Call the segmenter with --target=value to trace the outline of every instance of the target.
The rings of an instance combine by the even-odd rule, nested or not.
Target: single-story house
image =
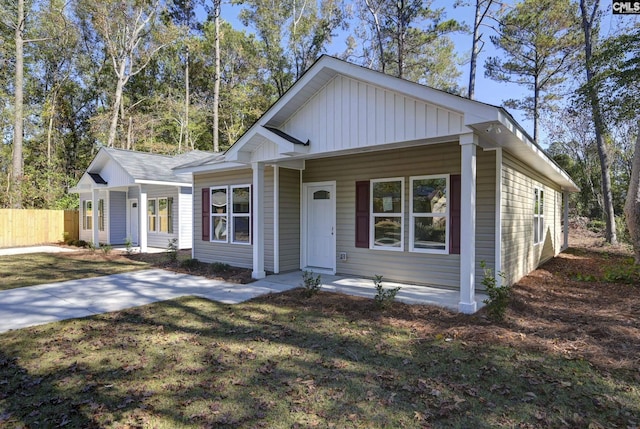
[[[459,310],[468,314],[477,311],[475,292],[484,277],[481,262],[513,283],[567,246],[568,193],[579,190],[570,177],[533,141],[503,108],[474,101],[361,67],[324,55],[223,155],[209,155],[197,161],[177,167],[177,171],[194,174],[194,228],[193,257],[206,262],[223,262],[236,266],[251,268],[254,278],[292,270],[371,277],[378,273],[387,280],[459,289]]]
[[[190,174],[175,174],[173,167],[204,157],[206,152],[194,151],[179,155],[171,156],[103,147],[98,152],[75,187],[70,188],[70,192],[78,193],[80,198],[80,211],[79,234],[80,239],[97,244],[124,245],[129,240],[132,246],[138,246],[141,252],[146,252],[149,247],[167,248],[170,240],[177,239],[177,247],[181,249],[192,248],[192,186]]]

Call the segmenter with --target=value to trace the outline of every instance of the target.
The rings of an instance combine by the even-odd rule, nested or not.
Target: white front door
[[[322,183],[308,183],[303,185],[304,212],[303,217],[303,269],[335,273],[336,265],[336,246],[335,203],[336,199],[335,192],[335,182],[324,182]]]
[[[139,218],[138,199],[130,199],[128,203],[129,207],[128,235],[131,239],[132,245],[138,245],[139,235],[138,237],[139,225]]]

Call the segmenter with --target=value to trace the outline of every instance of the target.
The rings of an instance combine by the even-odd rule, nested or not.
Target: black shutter
[[[370,181],[358,181],[356,184],[356,205],[355,228],[355,246],[359,248],[369,248],[369,244],[370,200]]]
[[[210,188],[203,188],[202,191],[202,241],[210,241]]]

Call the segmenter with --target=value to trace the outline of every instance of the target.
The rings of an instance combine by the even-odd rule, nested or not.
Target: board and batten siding
[[[337,75],[307,101],[304,106],[291,116],[281,128],[286,133],[304,141],[308,139],[313,143],[309,146],[309,154],[366,147],[370,148],[378,145],[446,136],[453,136],[466,132],[462,114],[409,96],[341,75]]]
[[[294,271],[300,269],[300,242],[301,236],[300,229],[301,221],[300,198],[301,194],[300,185],[300,171],[283,168],[279,168],[279,182],[280,186],[279,199],[279,232],[280,254],[279,262],[280,266],[280,272]]]
[[[193,203],[192,187],[180,187],[178,198],[178,217],[175,221],[178,225],[178,233],[179,239],[178,244],[180,249],[188,249],[192,247],[193,227],[192,217]]]
[[[450,143],[313,160],[308,160],[303,175],[303,183],[335,180],[337,188],[336,215],[336,253],[347,252],[347,261],[337,261],[337,273],[357,276],[372,277],[376,274],[382,275],[385,279],[420,284],[436,285],[459,289],[460,256],[455,254],[434,254],[409,252],[409,208],[410,176],[460,174],[460,163],[461,153],[459,143],[455,141]],[[405,248],[403,252],[361,248],[355,248],[355,181],[403,177],[405,181],[404,210],[404,234]],[[477,161],[477,218],[478,226],[476,238],[478,266],[481,259],[491,266],[494,262],[495,218],[495,153],[479,150]],[[466,201],[463,195],[462,204]]]
[[[120,191],[110,191],[108,209],[109,214],[105,226],[108,224],[109,234],[109,244],[113,245],[124,244],[127,238],[126,227],[127,219],[126,215],[127,211],[127,197],[126,192]]]
[[[202,189],[218,186],[245,185],[252,183],[252,169],[240,169],[238,170],[226,171],[217,173],[199,174],[194,175],[194,214],[193,218],[194,226],[194,243],[193,247],[195,257],[206,263],[219,262],[226,263],[232,266],[246,268],[253,268],[253,254],[252,245],[243,244],[202,241]],[[264,220],[265,230],[265,270],[272,271],[274,266],[273,257],[273,167],[265,167],[265,195]],[[251,208],[254,213],[256,208]],[[210,225],[204,225],[206,229]],[[252,192],[257,191],[252,188]]]
[[[178,238],[179,224],[178,226],[179,216],[179,196],[178,187],[163,186],[157,185],[144,185],[142,191],[147,193],[147,204],[150,199],[166,198],[173,197],[172,217],[173,221],[173,233],[156,232],[146,231],[140,231],[140,234],[145,233],[147,234],[147,244],[149,247],[164,248],[168,248],[169,242],[174,238]],[[148,213],[141,213],[142,216],[148,216]],[[147,228],[149,226],[147,221]]]
[[[502,268],[508,284],[514,283],[546,261],[559,253],[562,245],[562,193],[559,186],[539,174],[504,150],[503,155],[502,176]],[[534,190],[537,186],[544,191],[544,242],[535,246],[533,230],[534,200]]]

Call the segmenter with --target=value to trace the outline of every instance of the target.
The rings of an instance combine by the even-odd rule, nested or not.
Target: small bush
[[[188,258],[188,259],[181,261],[180,264],[181,267],[187,269],[193,269],[197,268],[200,264],[199,260],[195,258]]]
[[[614,266],[606,269],[603,276],[603,279],[608,282],[620,283],[633,284],[640,284],[640,266],[639,266],[632,263],[628,265]]]
[[[78,247],[85,248],[89,247],[89,243],[83,240],[74,240],[73,243],[74,246]]]
[[[588,230],[592,232],[599,233],[603,232],[606,229],[606,225],[604,221],[597,219],[592,219],[588,221],[587,226]]]
[[[113,249],[111,245],[105,243],[101,243],[100,246],[100,250],[104,253],[102,254],[108,255],[112,250]]]
[[[627,243],[631,244],[631,239],[626,220],[624,216],[616,216],[615,219],[617,239],[622,243]]]
[[[305,296],[309,298],[315,295],[320,291],[321,287],[321,275],[317,275],[317,277],[314,277],[314,273],[311,271],[303,271],[302,277],[303,281],[301,286],[304,288]]]
[[[175,262],[177,261],[178,251],[177,238],[168,239],[167,256],[170,262]]]
[[[86,247],[92,252],[95,252],[97,248],[94,242],[88,242]]]
[[[509,302],[512,289],[511,286],[504,285],[500,286],[497,285],[497,280],[491,269],[487,267],[485,262],[481,260],[481,268],[483,269],[484,275],[483,279],[481,283],[485,286],[488,298],[483,301],[486,305],[487,312],[490,318],[497,321],[502,321],[504,319]],[[504,273],[498,272],[499,277],[505,280]]]
[[[397,294],[401,288],[397,287],[389,289],[384,289],[382,285],[382,280],[383,276],[376,274],[373,281],[376,288],[377,292],[374,298],[375,304],[378,309],[383,309],[389,307],[394,300]]]
[[[231,267],[230,266],[229,264],[221,262],[214,262],[210,264],[210,270],[214,273],[223,273],[229,271]]]
[[[131,237],[127,236],[125,240],[125,250],[127,255],[131,255],[133,251],[133,243]]]

